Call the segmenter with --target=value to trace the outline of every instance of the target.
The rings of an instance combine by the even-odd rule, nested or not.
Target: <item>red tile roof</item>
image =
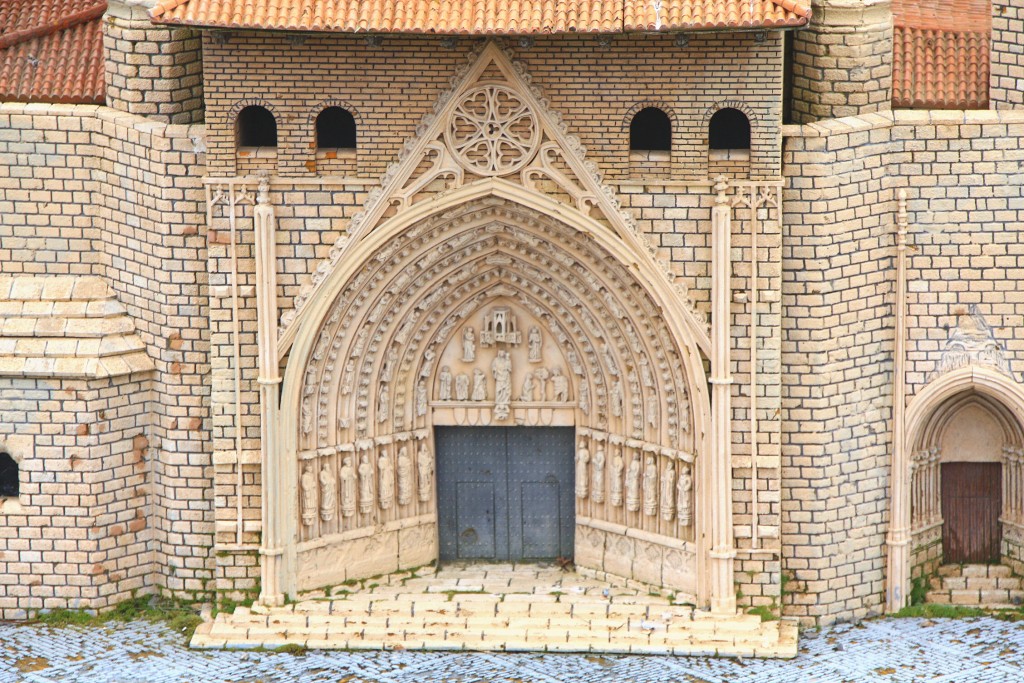
[[[991,31],[991,0],[894,0],[893,106],[902,108],[983,109],[988,107],[988,92],[990,72],[989,48]]]
[[[657,11],[652,0],[161,0],[150,13],[155,22],[215,27],[344,32],[384,32],[485,35],[492,34],[541,34],[546,33],[699,30],[796,27],[805,25],[810,17],[810,7],[794,0],[660,0]]]
[[[0,0],[0,100],[81,103],[102,103],[104,99],[104,64],[102,44],[101,18],[106,8],[106,0]]]

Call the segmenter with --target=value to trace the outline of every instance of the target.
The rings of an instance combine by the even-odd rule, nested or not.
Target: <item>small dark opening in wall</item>
[[[238,116],[236,124],[236,136],[238,147],[277,147],[277,128],[275,119],[272,113],[262,106],[253,105],[243,108]]]
[[[353,115],[343,107],[332,106],[323,110],[318,116],[316,122],[316,139],[318,148],[333,148],[356,149],[356,125]]]
[[[724,108],[715,113],[712,117],[709,124],[709,149],[750,149],[751,143],[751,130],[748,118],[742,111],[734,108]]]
[[[671,121],[665,112],[655,107],[649,107],[641,110],[634,117],[630,125],[630,149],[640,151],[671,151]]]
[[[4,451],[0,450],[0,497],[17,497],[19,494],[19,471],[18,466],[10,454]]]

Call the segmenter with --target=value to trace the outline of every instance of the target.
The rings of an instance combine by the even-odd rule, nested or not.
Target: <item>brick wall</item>
[[[199,179],[203,175],[202,128],[162,124],[107,108],[94,106],[1,104],[0,109],[0,205],[10,218],[0,228],[0,250],[5,274],[90,274],[105,277],[126,307],[158,368],[153,383],[151,450],[153,461],[153,531],[161,586],[190,595],[201,591],[212,576],[213,503],[210,482],[208,321],[206,279],[206,238],[200,231],[205,222],[205,194]]]
[[[1024,3],[1019,0],[994,0],[992,4],[992,17],[990,101],[993,109],[1021,108],[1024,104],[1024,47],[1021,42],[1021,36],[1024,36]]]
[[[0,618],[21,620],[43,609],[100,609],[154,589],[156,572],[148,488],[152,483],[148,445],[152,381],[147,374],[108,379],[73,379],[61,380],[0,378],[0,446],[20,463],[20,496],[6,499],[0,505]]]
[[[784,154],[787,182],[784,246],[783,449],[783,528],[784,570],[792,580],[787,587],[786,613],[820,623],[866,616],[880,610],[883,600],[891,440],[895,190],[906,187],[911,226],[908,277],[908,400],[921,389],[936,362],[958,309],[976,302],[1004,343],[1015,374],[1024,371],[1023,322],[1020,304],[1024,191],[1020,169],[1024,116],[989,112],[904,112],[822,122],[794,129]]]
[[[315,116],[328,104],[347,105],[359,121],[357,161],[344,165],[346,172],[355,166],[360,177],[376,179],[383,173],[448,84],[458,67],[464,63],[475,41],[461,38],[453,49],[443,48],[439,37],[387,36],[380,47],[369,47],[363,37],[346,35],[308,36],[299,45],[285,36],[242,32],[206,39],[203,47],[211,176],[228,176],[264,168],[283,176],[313,177],[332,168],[317,162],[314,135]],[[614,37],[607,48],[588,35],[537,39],[531,47],[513,49],[554,109],[563,114],[572,134],[577,135],[610,179],[630,178],[629,123],[638,106],[660,106],[674,121],[671,178],[692,180],[708,178],[707,122],[718,106],[739,104],[749,111],[752,122],[752,156],[749,166],[752,178],[770,178],[778,176],[779,112],[781,101],[781,37],[774,32],[761,44],[750,33],[694,37],[686,48],[679,48],[666,36]],[[277,159],[235,161],[234,123],[238,110],[251,103],[268,107],[278,120]]]

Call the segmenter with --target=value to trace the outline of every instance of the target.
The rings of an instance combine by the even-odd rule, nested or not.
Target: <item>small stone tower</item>
[[[148,12],[157,0],[110,0],[103,25],[106,72],[106,100],[109,107],[175,124],[188,124],[204,121],[201,35],[196,31],[178,27],[162,27],[150,23]]]
[[[891,109],[892,80],[893,23],[890,0],[813,0],[811,26],[793,35],[793,92],[792,111],[795,122],[805,123],[822,119],[864,114]]]

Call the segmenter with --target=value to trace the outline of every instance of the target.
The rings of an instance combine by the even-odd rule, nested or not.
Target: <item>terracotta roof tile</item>
[[[156,22],[214,27],[343,32],[386,32],[482,35],[677,30],[707,30],[729,28],[792,27],[805,25],[810,15],[808,7],[793,0],[661,0],[656,11],[650,0],[161,0],[150,13]]]
[[[991,0],[894,0],[893,106],[903,108],[975,109],[988,107],[989,65],[989,47],[991,31]]]
[[[106,8],[106,0],[1,0],[0,12],[0,100],[83,103],[102,103],[104,99],[104,63],[102,45],[101,18]]]
[[[892,9],[895,26],[948,31],[964,31],[973,32],[990,30],[991,24],[992,0],[893,0]]]
[[[988,107],[989,65],[989,34],[985,32],[962,32],[896,27],[894,31],[893,88],[893,106],[904,108],[953,109],[983,109]]]

